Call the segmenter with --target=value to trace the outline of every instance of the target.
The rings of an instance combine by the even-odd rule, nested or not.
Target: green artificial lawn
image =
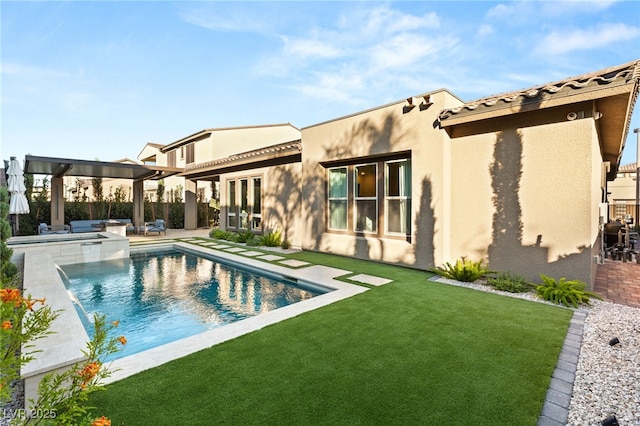
[[[106,415],[117,425],[199,425],[222,424],[239,425],[262,424],[287,425],[326,424],[535,425],[572,315],[570,310],[428,281],[426,272],[322,254],[303,252],[289,257],[394,279],[392,283],[285,321],[109,385],[107,391],[93,394],[90,400],[95,416]]]

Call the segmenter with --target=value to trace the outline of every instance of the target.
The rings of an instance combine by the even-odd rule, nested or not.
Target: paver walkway
[[[594,292],[598,294],[608,301],[634,307],[640,307],[640,264],[628,262],[605,260],[604,264],[598,265],[594,288]]]

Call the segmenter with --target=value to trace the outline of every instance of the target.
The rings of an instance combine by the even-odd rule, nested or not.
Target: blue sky
[[[22,160],[25,154],[108,161],[126,157],[135,159],[147,142],[166,144],[206,128],[291,122],[299,128],[444,87],[465,101],[545,83],[640,59],[640,1],[568,1],[314,2],[56,1],[13,2],[0,0],[1,26],[1,159],[15,156]],[[623,163],[636,161],[636,135],[630,131]],[[640,107],[636,106],[630,129],[640,127]]]

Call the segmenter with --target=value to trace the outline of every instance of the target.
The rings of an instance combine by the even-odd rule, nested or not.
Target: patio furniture
[[[45,223],[41,223],[38,227],[38,235],[62,234],[66,234],[70,233],[70,225],[49,225]]]
[[[72,233],[96,232],[100,231],[101,225],[102,220],[75,220],[70,222],[70,228]]]
[[[158,236],[162,231],[166,236],[166,232],[165,221],[162,219],[157,219],[153,222],[147,222],[145,223],[144,232],[146,236],[149,232],[158,232]]]
[[[133,225],[133,221],[129,219],[114,219],[117,221],[126,225],[125,233],[131,232],[135,232],[135,226]]]

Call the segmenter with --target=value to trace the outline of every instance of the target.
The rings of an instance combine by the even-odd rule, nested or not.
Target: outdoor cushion
[[[100,231],[100,228],[92,225],[96,225],[100,224],[103,220],[76,220],[74,221],[70,221],[71,232],[76,233],[95,232]]]

